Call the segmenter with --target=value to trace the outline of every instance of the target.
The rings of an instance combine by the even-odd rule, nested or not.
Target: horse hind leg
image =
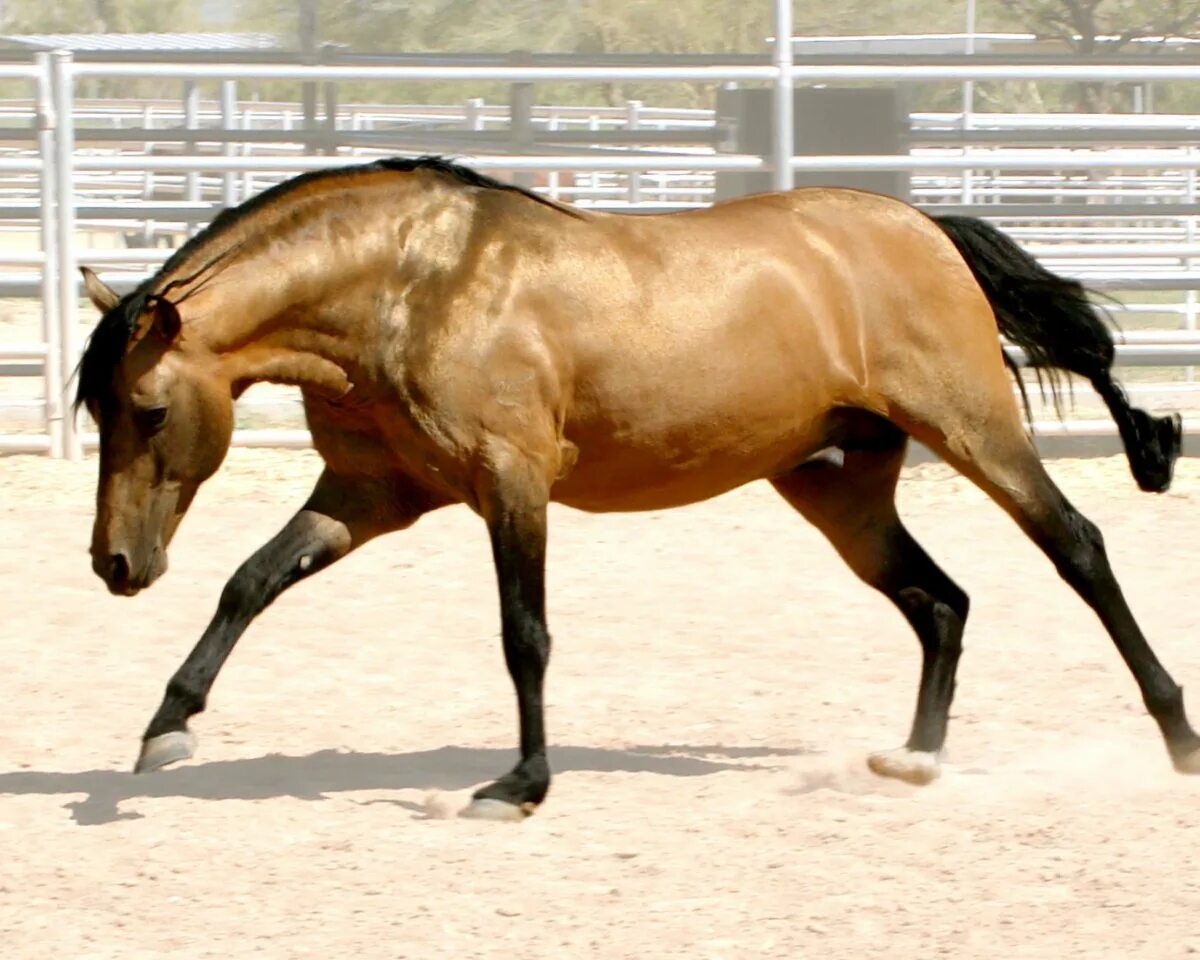
[[[823,532],[858,577],[890,599],[910,623],[921,645],[923,656],[917,703],[908,742],[899,749],[872,754],[867,761],[875,773],[921,785],[939,776],[939,755],[945,740],[963,631],[969,607],[968,597],[930,558],[901,523],[895,508],[895,489],[906,446],[906,435],[886,422],[865,413],[855,421],[872,435],[865,449],[849,445],[840,464],[832,460],[811,461],[772,482],[787,502]]]
[[[1110,565],[1099,529],[1071,505],[1049,476],[1021,425],[1010,393],[1004,399],[1011,412],[998,400],[991,417],[970,418],[950,412],[907,422],[904,426],[984,491],[1009,514],[1052,562],[1061,576],[1096,613],[1136,681],[1146,707],[1159,726],[1174,765],[1181,772],[1200,774],[1200,740],[1186,717],[1181,690],[1154,653],[1131,612]]]

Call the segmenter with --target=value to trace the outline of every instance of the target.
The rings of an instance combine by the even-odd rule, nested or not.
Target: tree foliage
[[[762,54],[773,31],[772,8],[766,0],[553,0],[344,0],[320,0],[320,39],[362,52],[492,52],[529,51],[589,54],[654,53]],[[961,0],[795,0],[795,33],[817,35],[882,31],[914,32],[961,29]],[[674,84],[668,87],[625,83],[605,86],[539,86],[539,96],[573,102],[599,94],[610,103],[632,98],[666,98],[679,105],[711,103],[712,89],[701,85]],[[294,45],[298,42],[299,0],[251,0],[242,6],[249,24],[273,31]],[[473,94],[448,85],[427,84],[407,87],[404,93],[414,97],[506,96],[505,86],[475,87]]]
[[[0,27],[4,32],[171,31],[208,29],[265,31],[277,35],[285,48],[301,49],[304,4],[315,6],[315,40],[363,53],[486,52],[538,51],[587,54],[654,53],[762,54],[773,31],[771,4],[765,0],[224,0],[225,5],[187,0],[0,0]],[[1166,35],[1200,37],[1200,0],[978,0],[979,31],[1020,31],[1060,40],[1083,57],[1126,47],[1133,39]],[[966,0],[793,0],[796,35],[957,32],[964,30]],[[977,84],[977,104],[982,108],[1027,105],[1032,108],[1118,109],[1128,106],[1128,89],[1114,85],[1042,84]],[[618,102],[632,98],[678,105],[712,105],[712,85],[622,83],[618,84],[541,84],[538,99],[564,103]],[[509,97],[506,84],[345,84],[343,98],[447,102],[480,96],[495,101]],[[1200,92],[1180,84],[1158,86],[1158,105],[1200,111]],[[924,107],[955,107],[952,85],[921,87],[919,101]],[[264,84],[255,88],[262,96],[296,98],[296,85]],[[204,23],[205,11],[220,14],[214,23]]]
[[[758,53],[773,30],[771,5],[765,0],[553,0],[365,0],[319,0],[322,39],[366,51],[429,50],[489,51],[517,49],[590,53],[617,52],[661,52]],[[846,0],[838,4],[822,0],[794,0],[796,33],[812,35],[876,31],[915,32],[961,28],[962,0]],[[301,0],[251,0],[243,6],[247,21],[269,28],[295,42]]]
[[[0,25],[7,34],[35,33],[174,32],[197,29],[202,21],[198,4],[192,0],[52,0],[6,0],[0,13]]]
[[[1041,37],[1061,40],[1084,56],[1121,49],[1135,39],[1200,37],[1200,0],[999,0],[1000,5],[1030,31]]]
[[[1126,49],[1134,41],[1200,37],[1200,0],[998,0],[1004,10],[1026,29],[1041,38],[1059,40],[1081,57],[1112,55]],[[1072,85],[1071,106],[1081,112],[1106,112],[1128,108],[1129,87],[1110,83],[1086,82]],[[1140,52],[1153,53],[1155,45],[1141,44]]]

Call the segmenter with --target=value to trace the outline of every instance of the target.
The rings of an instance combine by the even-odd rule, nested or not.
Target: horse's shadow
[[[0,795],[86,795],[64,805],[79,825],[99,825],[143,816],[137,812],[120,810],[121,802],[136,798],[185,797],[208,800],[248,800],[280,797],[319,800],[331,793],[367,790],[460,790],[490,779],[513,763],[516,756],[513,751],[447,746],[432,750],[397,754],[320,751],[304,756],[272,755],[251,759],[209,762],[142,776],[108,769],[73,772],[20,771],[0,773]],[[728,770],[762,770],[776,766],[743,761],[790,757],[801,751],[759,747],[744,747],[664,745],[612,749],[568,746],[551,749],[550,762],[557,772],[579,771],[649,773],[680,777],[701,776]],[[419,812],[419,805],[397,799],[397,804]]]

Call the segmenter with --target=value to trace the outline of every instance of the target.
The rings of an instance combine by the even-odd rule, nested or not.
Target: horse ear
[[[179,335],[181,331],[181,318],[177,306],[169,300],[160,297],[154,300],[153,315],[153,324],[155,332],[167,343],[173,342]]]
[[[118,304],[120,299],[119,295],[99,277],[96,273],[86,266],[81,266],[80,270],[82,274],[87,295],[91,301],[101,313],[106,313]]]

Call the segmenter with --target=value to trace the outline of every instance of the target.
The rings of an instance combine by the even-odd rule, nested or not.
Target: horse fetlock
[[[204,711],[206,707],[206,694],[192,683],[175,677],[168,682],[162,707],[160,709],[160,719],[169,720],[172,716],[177,716],[184,721],[188,718]]]
[[[185,729],[172,731],[148,738],[144,741],[134,768],[134,773],[146,773],[161,769],[171,764],[189,759],[194,756],[197,744],[196,736],[190,731]]]
[[[484,819],[512,819],[513,817],[499,815],[513,812],[493,808],[492,804],[497,803],[513,808],[522,818],[533,813],[545,798],[550,787],[550,770],[543,756],[533,756],[524,761],[509,773],[476,791],[471,806],[463,812],[463,816]]]

